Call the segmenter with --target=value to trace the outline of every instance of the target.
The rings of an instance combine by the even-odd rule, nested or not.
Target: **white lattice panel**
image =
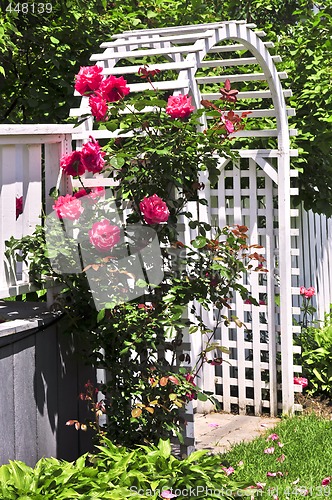
[[[279,248],[278,208],[278,186],[257,162],[258,152],[252,151],[250,157],[240,159],[236,162],[221,161],[222,171],[218,186],[211,187],[209,216],[212,226],[245,225],[249,228],[249,245],[259,244],[264,248],[256,250],[264,256],[268,272],[252,272],[244,276],[242,282],[260,303],[259,307],[244,302],[238,293],[234,298],[229,316],[236,315],[246,326],[240,329],[232,322],[228,328],[224,324],[217,329],[215,339],[231,350],[229,356],[224,355],[225,360],[221,366],[204,365],[202,378],[205,390],[213,390],[222,404],[224,411],[260,414],[266,411],[274,415],[281,407],[281,358],[282,348],[281,344],[279,307],[276,302],[276,295],[280,295],[280,285],[278,264]],[[265,152],[269,160],[259,155],[259,162],[276,181],[277,164],[272,152]],[[204,313],[204,318],[212,329],[215,325],[217,310]],[[291,270],[295,277],[299,274],[297,261],[293,261]],[[296,282],[292,289],[295,299],[298,294],[298,287]],[[289,218],[298,216],[298,210],[291,210]],[[198,411],[207,410],[206,405],[199,403]],[[294,228],[291,233],[295,239],[298,235],[298,230]],[[299,371],[300,367],[295,366],[293,370]],[[291,251],[297,253],[296,248]]]

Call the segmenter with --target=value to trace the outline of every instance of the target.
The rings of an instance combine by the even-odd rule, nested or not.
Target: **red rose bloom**
[[[186,118],[193,112],[195,108],[191,104],[191,97],[188,97],[188,95],[180,95],[176,96],[170,96],[167,103],[166,112],[172,119],[178,118]]]
[[[144,219],[147,224],[158,224],[162,222],[166,222],[168,220],[170,213],[168,209],[167,204],[158,196],[155,194],[149,197],[145,197],[140,203],[140,210],[144,217]]]
[[[88,95],[92,92],[98,90],[103,78],[102,72],[103,68],[99,66],[95,65],[93,66],[81,67],[78,74],[76,75],[75,88],[81,95]]]
[[[108,108],[106,100],[98,93],[96,93],[96,94],[89,97],[89,104],[91,111],[92,114],[96,120],[97,121],[106,121],[107,119],[107,114]]]
[[[73,151],[73,152],[61,158],[60,162],[60,166],[64,171],[67,175],[70,175],[74,177],[78,176],[83,175],[85,171],[85,167],[82,162],[82,158],[81,153],[80,151]]]
[[[105,79],[102,83],[99,90],[102,97],[108,102],[115,102],[121,99],[131,91],[127,85],[127,82],[122,76],[118,78],[112,75]]]
[[[23,212],[23,196],[19,197],[16,197],[16,220]]]
[[[59,218],[73,220],[77,220],[83,212],[85,208],[83,208],[80,200],[73,196],[68,194],[65,196],[60,196],[56,201],[53,207]]]
[[[103,252],[107,252],[113,248],[120,240],[120,229],[117,225],[112,225],[108,219],[104,219],[99,222],[94,223],[92,227],[89,231],[89,238],[92,245],[97,249]]]
[[[90,136],[90,141],[84,144],[81,151],[81,160],[83,165],[86,170],[95,174],[101,172],[104,166],[105,162],[103,158],[105,156],[105,152],[102,151],[98,142]]]
[[[303,377],[294,377],[294,379],[293,381],[295,385],[299,385],[303,388],[307,387],[308,385],[308,379],[307,379]]]

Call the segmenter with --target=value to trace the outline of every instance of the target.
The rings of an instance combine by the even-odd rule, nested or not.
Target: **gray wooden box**
[[[64,326],[63,320],[57,318],[47,310],[46,304],[29,302],[14,302],[0,301],[0,318],[7,320],[0,325],[0,464],[8,463],[8,460],[20,459],[32,467],[42,457],[56,457],[71,461],[93,448],[91,429],[86,432],[78,431],[72,426],[66,426],[66,422],[70,419],[85,421],[89,413],[86,404],[78,398],[88,379],[95,383],[95,371],[84,365],[76,351],[74,339],[70,335],[62,333]]]

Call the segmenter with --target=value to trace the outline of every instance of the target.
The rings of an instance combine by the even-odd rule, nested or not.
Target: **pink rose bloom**
[[[170,117],[174,119],[179,118],[187,118],[193,112],[195,108],[191,104],[191,97],[188,97],[188,95],[183,95],[181,94],[176,96],[170,96],[167,103],[166,112]]]
[[[117,225],[112,225],[108,219],[104,219],[100,221],[95,223],[89,231],[89,238],[92,245],[99,250],[103,252],[107,252],[113,248],[120,240],[120,229]]]
[[[187,381],[195,387],[196,387],[196,385],[194,381],[194,376],[190,373],[186,373],[185,378]],[[192,390],[190,393],[186,393],[186,396],[190,401],[196,398],[197,394],[196,390]]]
[[[293,381],[295,385],[299,385],[303,387],[301,388],[304,388],[308,386],[308,380],[306,378],[302,377],[294,377]]]
[[[60,161],[60,166],[64,171],[67,175],[70,175],[74,177],[83,175],[85,171],[85,167],[82,162],[82,158],[81,153],[80,151],[73,151],[73,152],[69,154],[62,157]]]
[[[315,295],[315,289],[314,287],[310,287],[307,289],[303,286],[301,286],[300,289],[300,295],[302,295],[306,298],[308,299]]]
[[[81,67],[78,74],[76,75],[75,88],[81,95],[88,95],[92,92],[98,90],[103,79],[102,71],[103,69],[102,67],[95,65],[93,66]]]
[[[308,288],[307,289],[305,295],[306,298],[311,298],[314,294],[315,296],[315,289],[314,287],[310,287]]]
[[[23,196],[19,197],[16,197],[16,220],[23,212]]]
[[[275,450],[274,447],[268,447],[270,448],[266,448],[264,451],[265,454],[273,454]]]
[[[96,93],[96,94],[89,97],[89,104],[91,111],[92,114],[96,120],[97,121],[106,121],[107,119],[107,114],[108,108],[106,100],[98,93]]]
[[[330,476],[325,478],[324,478],[321,483],[323,487],[324,486],[328,486],[330,484],[332,477]]]
[[[140,203],[140,210],[144,217],[144,219],[147,224],[158,224],[162,222],[166,222],[168,220],[170,213],[168,209],[167,204],[158,196],[155,194],[149,197],[145,197]]]
[[[233,133],[235,130],[233,123],[223,115],[222,116],[221,120],[224,125],[227,132],[229,134]]]
[[[104,167],[105,161],[103,158],[106,153],[102,151],[99,144],[95,139],[90,136],[90,141],[84,144],[81,151],[81,157],[84,168],[90,172],[94,173],[100,173]]]
[[[83,212],[85,208],[83,208],[80,200],[73,196],[68,194],[65,196],[59,196],[54,205],[53,204],[53,208],[57,214],[58,217],[60,218],[72,220],[77,220]]]
[[[105,79],[102,83],[99,90],[102,97],[104,99],[108,102],[115,102],[120,100],[126,96],[130,91],[129,87],[127,86],[127,82],[122,76],[118,78],[112,75]]]
[[[226,473],[225,474],[228,476],[235,472],[235,469],[232,467],[227,467],[229,468],[223,467],[222,466],[222,470]]]

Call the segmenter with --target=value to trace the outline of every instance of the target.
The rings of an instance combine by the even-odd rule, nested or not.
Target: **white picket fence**
[[[42,203],[47,213],[51,212],[54,201],[49,195],[50,189],[56,185],[59,174],[59,163],[61,156],[71,151],[72,135],[74,129],[73,125],[0,125],[0,183],[1,187],[0,200],[1,213],[0,222],[0,252],[2,256],[0,260],[0,298],[18,295],[32,289],[27,271],[24,266],[18,265],[15,272],[8,266],[8,262],[4,259],[5,243],[12,236],[19,238],[33,233],[36,226],[41,223]],[[23,213],[16,219],[16,198],[23,197]],[[63,178],[61,188],[66,190],[65,181]]]

